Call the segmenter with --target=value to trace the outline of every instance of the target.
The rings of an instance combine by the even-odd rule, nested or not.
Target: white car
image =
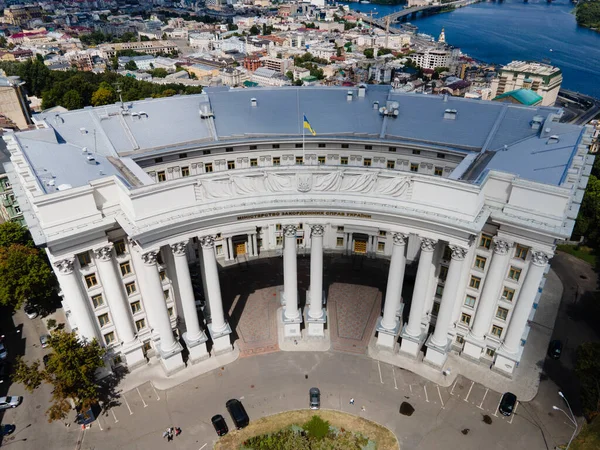
[[[43,348],[45,348],[49,346],[50,335],[45,334],[45,335],[40,336],[40,341],[42,349]]]
[[[8,409],[11,408],[15,408],[21,404],[23,400],[23,397],[19,396],[7,396],[3,397],[0,397],[0,410]]]

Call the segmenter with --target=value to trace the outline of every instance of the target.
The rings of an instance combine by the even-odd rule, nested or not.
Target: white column
[[[197,362],[208,357],[205,344],[207,340],[205,333],[200,327],[195,301],[195,297],[191,280],[186,253],[188,240],[187,240],[170,245],[173,255],[178,284],[186,330],[182,336],[187,346],[192,362]]]
[[[259,252],[258,254],[259,251],[257,243],[257,233],[252,233],[251,237],[252,237],[253,256],[258,256]]]
[[[427,238],[420,238],[421,244],[421,250],[413,294],[411,304],[408,323],[405,329],[405,334],[411,337],[417,338],[422,336],[421,321],[426,300],[430,277],[434,251],[437,241]]]
[[[437,366],[442,366],[446,360],[448,345],[448,330],[451,321],[461,276],[463,263],[468,250],[462,247],[451,245],[451,260],[445,284],[440,307],[437,317],[435,331],[427,343],[427,350],[425,360],[430,363]]]
[[[63,295],[69,307],[71,312],[74,316],[77,327],[77,332],[80,337],[89,341],[96,339],[102,344],[97,331],[95,320],[90,310],[89,301],[81,286],[77,273],[74,270],[74,257],[53,262],[59,276],[58,279]]]
[[[297,268],[296,245],[296,226],[292,225],[287,225],[283,227],[284,237],[284,288],[285,310],[285,318],[290,319],[295,319],[299,316],[298,299],[297,294],[298,290],[297,283]]]
[[[474,320],[473,326],[467,337],[465,338],[466,342],[463,351],[463,355],[478,359],[485,347],[484,338],[489,329],[494,312],[496,307],[503,281],[506,275],[506,267],[510,258],[509,251],[512,245],[506,241],[494,237],[494,250],[481,295],[478,304]]]
[[[214,247],[214,236],[205,236],[200,238],[204,267],[204,276],[206,280],[207,298],[210,308],[212,322],[208,326],[213,343],[213,349],[216,354],[232,350],[230,338],[231,329],[225,319],[223,308],[218,271]]]
[[[226,239],[228,255],[229,260],[233,260],[235,259],[235,255],[234,255],[232,239],[231,237],[227,237]]]
[[[391,260],[388,275],[383,315],[380,319],[377,327],[378,335],[378,344],[386,347],[393,348],[399,331],[399,320],[396,314],[400,302],[406,261],[405,255],[407,235],[400,233],[393,233],[393,246]]]
[[[159,250],[153,250],[142,254],[141,256],[143,264],[144,277],[147,289],[145,290],[144,303],[150,323],[160,338],[160,342],[158,347],[163,366],[168,375],[176,372],[182,369],[184,365],[181,355],[182,348],[178,341],[174,337],[170,319],[164,296],[163,288],[156,263]]]
[[[322,303],[323,279],[323,245],[324,225],[311,225],[311,249],[310,272],[310,303],[308,315],[312,319],[321,319],[324,314]]]
[[[352,253],[352,233],[346,233],[346,251],[347,255],[351,255]]]

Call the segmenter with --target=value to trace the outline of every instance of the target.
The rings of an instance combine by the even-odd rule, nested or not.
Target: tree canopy
[[[575,14],[576,20],[579,25],[591,28],[600,29],[600,0],[588,0],[584,1],[579,1],[575,9]]]
[[[34,244],[28,229],[14,222],[5,222],[0,224],[0,247],[7,247],[13,244],[19,244],[24,246],[33,247]]]
[[[374,49],[372,48],[368,48],[364,50],[363,53],[366,58],[372,59],[374,56]]]
[[[41,368],[39,360],[29,364],[18,358],[12,379],[23,384],[29,392],[32,392],[45,382],[53,386],[52,399],[52,404],[46,412],[49,422],[66,418],[71,408],[71,400],[79,410],[87,410],[99,401],[101,393],[95,378],[96,371],[104,366],[103,359],[106,352],[95,339],[91,342],[83,342],[78,339],[75,332],[68,333],[63,330],[56,330],[51,335],[49,344],[53,351],[50,355],[45,367]]]

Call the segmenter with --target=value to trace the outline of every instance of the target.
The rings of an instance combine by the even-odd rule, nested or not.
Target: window
[[[464,336],[460,335],[456,335],[456,340],[455,338],[456,343],[461,344],[465,343],[464,342]]]
[[[174,309],[173,307],[169,307],[168,309],[168,313],[169,317],[173,317],[174,313]]]
[[[213,167],[212,163],[207,163],[204,165],[205,169],[205,173],[209,173],[213,172]]]
[[[437,285],[435,295],[437,297],[442,297],[443,293],[444,287],[443,285]]]
[[[478,290],[480,286],[481,278],[473,276],[471,276],[469,284],[469,287]]]
[[[151,350],[152,346],[150,341],[147,341],[143,343],[143,350],[144,354]]]
[[[508,301],[512,301],[516,290],[505,287],[504,286],[502,294],[502,298]]]
[[[132,314],[137,314],[135,313],[141,312],[141,302],[139,301],[137,301],[130,304],[132,312]]]
[[[500,307],[498,307],[496,314],[496,318],[503,320],[506,320],[508,313],[508,309]]]
[[[85,252],[77,255],[77,257],[81,267],[85,267],[89,265],[91,262],[91,260],[89,252]]]
[[[385,242],[378,242],[377,251],[380,252],[384,252],[385,250]]]
[[[475,259],[474,267],[484,271],[486,263],[487,259],[484,257],[477,255]]]
[[[127,261],[125,262],[120,264],[120,268],[122,275],[123,276],[127,276],[125,275],[131,274],[131,266],[129,261]]]
[[[163,182],[166,181],[166,176],[165,171],[158,171],[157,174],[158,180],[159,182]]]
[[[302,237],[297,237],[297,243],[296,241],[297,246],[300,246],[304,244],[304,238]]]
[[[336,242],[336,246],[339,247],[343,247],[344,245],[344,238],[342,237],[337,237]]]
[[[90,274],[86,276],[85,277],[86,284],[88,289],[97,285],[98,283],[96,276],[96,274]]]
[[[419,150],[412,150],[412,154],[415,155],[420,155],[421,151]]]
[[[159,273],[159,277],[161,281],[165,281],[166,277],[166,272],[163,270],[162,269]]]
[[[111,332],[104,335],[104,339],[106,344],[109,345],[115,341],[115,336],[114,332]]]
[[[104,305],[104,303],[103,296],[100,294],[96,295],[91,297],[91,298],[94,308],[98,308]]]
[[[503,330],[503,328],[495,325],[492,328],[492,330],[491,334],[499,338],[500,337],[501,337]]]
[[[341,157],[340,160],[340,164],[343,165],[348,165],[348,157]]]
[[[137,331],[139,331],[145,328],[146,326],[146,324],[145,319],[139,319],[141,320],[137,320],[135,323]]]
[[[132,283],[128,283],[125,285],[128,296],[134,294],[137,290],[135,282],[130,282]]]
[[[164,299],[168,301],[170,297],[170,292],[168,289],[163,291],[164,297]]]
[[[516,247],[515,254],[515,258],[518,258],[524,260],[526,259],[528,252],[528,248],[525,247],[520,245],[517,245]]]
[[[281,236],[276,236],[276,246],[282,246],[283,244],[283,237]]]
[[[187,166],[181,168],[181,176],[184,177],[188,177],[190,174],[189,167]]]
[[[272,144],[272,148],[274,149],[278,149],[280,148],[280,144]]]
[[[258,160],[255,158],[251,159],[250,160],[250,167],[257,167],[258,165]]]
[[[337,231],[338,233],[343,232],[344,232],[344,226],[337,226]]]
[[[495,349],[491,348],[487,348],[486,351],[486,355],[490,357],[494,357],[495,353]]]
[[[162,157],[158,157],[154,159],[154,161],[155,163],[159,163],[163,162],[163,158]]]
[[[98,320],[100,324],[101,327],[106,326],[104,325],[110,324],[110,321],[108,313],[106,313],[99,316],[98,315]]]
[[[394,169],[395,167],[395,161],[391,160],[388,160],[387,163],[387,169]]]
[[[365,150],[372,150],[372,146],[370,145],[365,145]]]
[[[508,276],[511,280],[518,281],[521,275],[521,269],[511,266],[509,271],[509,275]]]
[[[364,158],[363,162],[363,166],[370,167],[371,165],[371,159],[369,158]]]
[[[232,170],[235,169],[235,161],[233,161],[229,160],[231,161],[227,161],[227,168],[228,170]]]
[[[256,150],[257,148],[257,146],[255,145],[250,145],[249,148],[251,150]]]
[[[295,164],[298,165],[302,165],[303,163],[303,157],[299,156],[298,158],[298,155],[295,159]]]
[[[462,312],[460,321],[462,324],[469,325],[470,325],[471,317],[471,315],[464,313],[463,314]]]
[[[319,143],[318,146],[318,148],[326,148],[326,144],[324,143]]]
[[[233,152],[233,147],[226,147],[225,150],[227,152]]]
[[[220,256],[223,255],[223,245],[217,245],[216,248],[216,254]]]
[[[387,233],[386,231],[380,230],[379,229],[378,234],[381,237],[386,237]]]
[[[443,174],[443,168],[441,167],[435,167],[434,171],[434,175],[438,176],[442,176]]]
[[[488,249],[490,249],[492,241],[492,237],[488,235],[482,234],[481,238],[480,239],[479,246]]]
[[[465,300],[464,305],[470,307],[470,308],[474,308],[476,302],[476,298],[474,297],[475,296],[467,295]]]
[[[390,152],[396,152],[397,148],[396,150],[396,147],[389,147],[388,150]]]
[[[451,259],[452,251],[450,247],[451,246],[445,246],[444,251],[442,258],[444,260],[448,261]]]
[[[440,159],[445,159],[445,157],[446,155],[442,153],[437,153],[436,157]]]
[[[209,155],[211,154],[211,150],[203,150],[203,155]]]
[[[410,171],[413,172],[418,172],[418,168],[419,168],[418,164],[411,163],[410,166]]]
[[[434,302],[432,308],[431,315],[433,315],[437,316],[438,313],[440,308],[440,303],[438,302]]]
[[[118,365],[122,364],[122,359],[121,355],[116,355],[113,359],[112,357],[113,365]]]
[[[282,225],[280,224],[276,224],[275,227],[276,231],[281,231],[282,229]]]
[[[295,146],[295,148],[303,148],[303,144],[301,143],[296,143]]]
[[[122,255],[126,252],[126,248],[124,240],[120,240],[114,243],[114,245],[115,251],[117,255],[118,256]]]
[[[347,149],[349,148],[349,144],[341,144],[341,148]]]
[[[16,214],[20,214],[21,212],[20,206],[19,205],[15,205],[14,207],[14,211]]]
[[[440,280],[445,281],[447,277],[448,271],[448,267],[446,266],[440,266],[440,270],[439,277]]]
[[[318,159],[318,164],[320,165],[324,165],[326,162],[326,160],[325,156],[319,156]]]
[[[280,166],[280,157],[273,157],[273,166]]]
[[[188,158],[187,157],[187,153],[181,153],[180,155],[179,153],[179,158],[182,159]]]

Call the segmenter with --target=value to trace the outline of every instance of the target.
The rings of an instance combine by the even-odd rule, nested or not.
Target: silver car
[[[0,410],[8,409],[11,408],[15,408],[21,404],[23,400],[23,397],[19,396],[7,396],[3,397],[0,397]]]
[[[45,334],[45,335],[40,336],[40,341],[42,349],[43,348],[45,348],[49,346],[50,335]]]

